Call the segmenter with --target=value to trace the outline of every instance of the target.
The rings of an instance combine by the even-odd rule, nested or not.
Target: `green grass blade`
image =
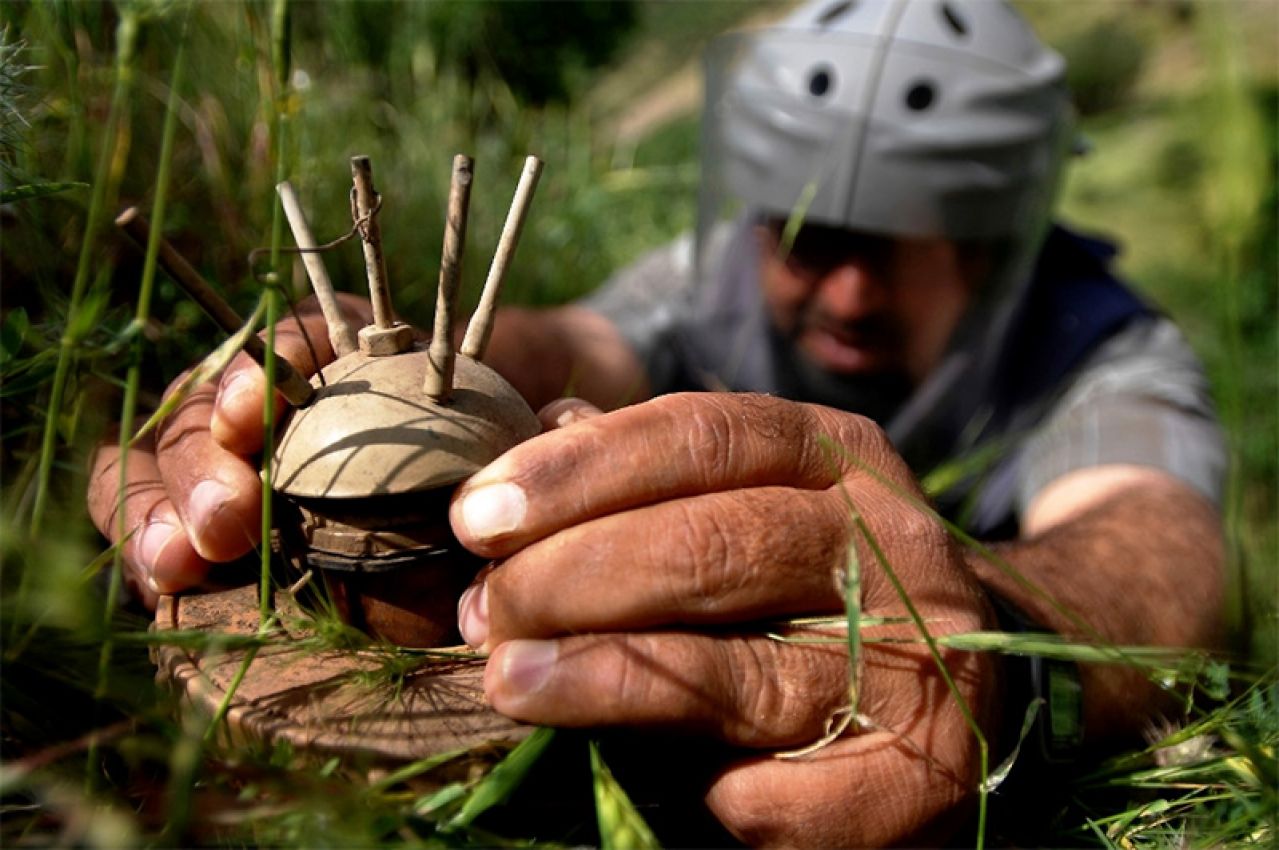
[[[414,813],[424,817],[436,817],[456,807],[460,801],[465,800],[468,790],[466,784],[461,782],[453,782],[418,800],[414,806]]]
[[[789,256],[799,232],[803,225],[813,201],[820,187],[819,183],[814,180],[805,184],[799,197],[794,204],[784,226],[783,231],[778,241],[777,256],[778,260],[784,262]]]
[[[259,646],[250,646],[246,652],[213,716],[203,732],[201,740],[203,745],[210,743],[223,722],[240,687],[259,650]]]
[[[414,761],[388,774],[372,783],[367,790],[370,793],[378,793],[413,778],[429,772],[446,763],[466,754],[469,750],[463,749],[456,749]]]
[[[138,31],[138,19],[130,6],[121,9],[116,31],[116,77],[103,145],[97,165],[81,249],[67,309],[68,317],[76,317],[84,300],[95,255],[95,250],[108,198],[113,195],[120,176],[111,168],[117,156],[121,124],[127,120],[127,109],[133,82],[133,63]],[[60,337],[57,363],[47,405],[35,483],[36,490],[28,527],[28,539],[34,541],[40,537],[48,506],[50,477],[58,450],[57,437],[67,385],[81,340],[71,332],[69,324]],[[21,611],[25,605],[29,586],[29,573],[24,569],[16,594],[16,608]]]
[[[170,170],[177,124],[179,93],[182,87],[185,61],[185,24],[174,61],[155,184],[155,196],[152,211],[153,225],[146,251],[135,311],[134,324],[141,328],[148,321],[154,285],[159,243],[167,204]],[[120,421],[117,504],[122,506],[128,495],[129,434],[132,430],[141,379],[144,337],[136,334],[130,343],[130,357]],[[104,639],[100,652],[96,698],[101,699],[107,691],[112,656],[111,621],[118,604],[123,582],[123,546],[116,546],[104,606]],[[117,512],[117,540],[125,540],[129,534],[126,522],[127,512],[121,507]]]
[[[847,622],[847,643],[849,674],[849,709],[851,718],[856,718],[859,713],[859,707],[862,643],[861,627],[862,623],[862,607],[861,603],[862,591],[860,558],[855,544],[849,543],[843,586],[845,607]]]
[[[1032,728],[1036,717],[1045,703],[1044,698],[1035,698],[1028,706],[1025,712],[1016,743],[1010,753],[982,783],[984,790],[988,793],[997,790],[1010,773],[1020,754],[1021,748]]]
[[[1247,514],[1245,486],[1251,475],[1243,460],[1247,443],[1268,440],[1274,458],[1274,418],[1266,420],[1268,428],[1250,428],[1256,414],[1246,408],[1249,398],[1274,398],[1254,395],[1246,383],[1251,359],[1261,353],[1245,345],[1244,325],[1251,319],[1244,307],[1248,265],[1255,258],[1252,242],[1264,239],[1267,197],[1273,206],[1274,163],[1256,94],[1262,85],[1250,80],[1244,51],[1238,50],[1242,35],[1239,10],[1227,3],[1203,3],[1197,10],[1198,35],[1209,61],[1209,96],[1202,99],[1198,123],[1215,129],[1202,137],[1206,164],[1198,183],[1201,217],[1217,267],[1217,334],[1223,342],[1223,367],[1215,388],[1225,425],[1233,438],[1228,441],[1229,465],[1223,509],[1229,559],[1228,613],[1233,627],[1244,632],[1256,656],[1271,664],[1279,662],[1279,607],[1273,549],[1255,562],[1245,556]],[[1267,346],[1270,362],[1274,366],[1274,348]],[[1273,268],[1267,286],[1274,286]],[[1273,315],[1260,320],[1273,322]]]
[[[121,123],[127,121],[127,111],[134,78],[133,62],[139,28],[137,14],[127,3],[120,11],[120,18],[116,28],[116,59],[115,82],[103,145],[97,165],[81,249],[67,310],[69,316],[76,315],[85,296],[94,259],[98,233],[101,228],[108,197],[113,195],[120,176],[112,168],[117,155]],[[59,342],[59,360],[50,394],[36,485],[37,490],[30,523],[30,534],[33,539],[39,535],[47,508],[49,478],[56,450],[57,424],[71,367],[80,338],[65,331]]]
[[[595,741],[590,741],[590,759],[593,778],[595,805],[602,850],[650,850],[661,846],[645,821],[602,759]]]
[[[1011,436],[993,441],[976,448],[966,455],[961,456],[938,466],[920,478],[920,486],[930,498],[935,498],[968,479],[977,478],[991,471],[999,461],[1005,457],[1013,442]]]
[[[1122,651],[1078,614],[1065,606],[1046,590],[1028,578],[1018,569],[987,546],[941,515],[930,505],[902,487],[886,479],[879,472],[851,454],[846,448],[824,437],[825,442],[849,462],[887,488],[904,502],[940,524],[955,539],[1013,581],[1029,595],[1042,601],[1083,634],[1087,635],[1098,647],[1109,653],[1114,661],[1122,662],[1126,660]]]
[[[277,378],[275,366],[276,326],[280,319],[281,309],[279,292],[281,247],[283,243],[283,211],[278,197],[273,196],[270,250],[270,271],[264,296],[266,307],[266,361],[264,365],[265,380],[263,413],[264,439],[261,467],[261,484],[262,500],[260,530],[262,542],[259,587],[259,627],[265,629],[272,616],[273,599],[271,584],[271,547],[264,543],[270,540],[273,526],[273,463],[275,447],[275,390]],[[290,23],[288,0],[273,0],[271,11],[271,49],[274,89],[268,99],[273,135],[277,185],[287,179],[289,172],[288,122],[289,110],[287,99],[289,91]]]
[[[82,182],[70,181],[72,182],[51,182],[23,185],[8,189],[0,190],[0,204],[7,204],[40,198],[80,188],[88,188],[89,184]]]
[[[1090,818],[1087,822],[1089,828],[1102,846],[1110,850],[1119,850],[1113,842],[1096,821]]]
[[[979,746],[980,774],[977,833],[975,845],[979,850],[984,844],[988,804],[986,784],[989,779],[989,745],[966,700],[960,692],[941,656],[937,642],[931,634],[924,619],[909,596],[883,550],[848,491],[841,480],[840,490],[853,518],[854,529],[868,545],[880,567],[907,609],[909,615],[927,647],[936,668]]]
[[[553,739],[555,730],[541,726],[517,746],[477,784],[462,806],[461,810],[442,827],[443,831],[451,831],[467,827],[484,812],[506,801],[517,788]]]
[[[255,330],[266,312],[266,296],[264,295],[241,329],[222,343],[183,378],[131,439],[130,445],[134,445],[168,416],[173,413],[195,388],[219,374],[242,349],[245,341]],[[272,363],[274,358],[268,356],[267,363]]]
[[[938,636],[937,643],[951,648],[979,652],[996,652],[1009,655],[1032,656],[1085,664],[1119,664],[1142,671],[1165,687],[1181,684],[1196,686],[1214,700],[1225,699],[1229,694],[1230,666],[1203,651],[1154,646],[1109,645],[1102,647],[1070,640],[1055,633],[972,632]]]
[[[17,359],[25,341],[31,330],[31,323],[26,308],[18,307],[11,310],[0,322],[0,367],[6,367]]]

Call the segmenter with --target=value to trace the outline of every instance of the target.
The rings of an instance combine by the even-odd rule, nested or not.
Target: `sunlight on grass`
[[[660,92],[665,70],[681,68],[714,31],[775,10],[763,3],[643,4],[638,27],[611,67],[580,76],[567,102],[530,107],[499,77],[454,65],[421,34],[431,10],[384,4],[190,3],[34,3],[0,5],[0,102],[17,120],[0,127],[5,289],[0,334],[0,396],[4,417],[0,546],[3,564],[5,760],[0,775],[6,813],[0,839],[95,846],[174,844],[497,846],[523,830],[501,810],[549,747],[550,731],[536,732],[495,767],[452,776],[468,755],[455,751],[378,773],[346,760],[308,761],[285,745],[232,743],[225,725],[156,689],[148,651],[160,645],[212,652],[269,653],[277,636],[149,632],[137,609],[112,604],[115,550],[102,551],[82,511],[85,459],[105,420],[160,407],[160,388],[221,342],[171,281],[154,275],[153,245],[142,258],[115,243],[104,223],[121,200],[153,207],[153,220],[245,314],[258,305],[271,326],[293,284],[279,255],[283,228],[273,186],[286,176],[299,187],[320,240],[350,230],[349,199],[326,175],[353,153],[370,154],[387,189],[386,251],[400,311],[421,326],[430,320],[450,159],[463,149],[477,156],[471,256],[491,256],[519,164],[531,150],[548,162],[538,201],[507,288],[513,302],[562,303],[592,288],[616,268],[692,225],[698,121],[683,114],[622,145],[611,136],[618,118]],[[1020,2],[1050,41],[1083,51],[1091,27],[1124,26],[1145,64],[1110,105],[1082,122],[1096,149],[1077,163],[1065,186],[1064,216],[1084,228],[1115,231],[1127,248],[1121,268],[1180,321],[1206,361],[1237,451],[1229,518],[1237,543],[1235,621],[1253,656],[1234,660],[1025,634],[930,635],[924,617],[911,620],[936,657],[938,647],[1132,665],[1196,695],[1181,727],[1160,732],[1145,750],[1118,755],[1077,783],[1072,821],[1057,833],[1059,842],[1121,847],[1270,846],[1275,838],[1279,688],[1274,667],[1279,544],[1275,482],[1279,474],[1275,152],[1277,88],[1272,10],[1261,3],[1056,3]],[[433,655],[366,643],[321,609],[305,652],[355,647],[379,661],[358,683],[390,694]],[[847,649],[854,672],[872,621],[859,609],[858,564],[849,562],[843,617],[785,623],[786,640],[830,640]],[[606,845],[647,845],[654,839],[592,748],[599,836]],[[364,270],[355,252],[340,252],[330,269],[340,289],[361,290]],[[264,246],[271,256],[265,288],[246,258]],[[477,294],[485,263],[471,261],[464,290]],[[262,623],[273,622],[263,546]],[[938,469],[934,488],[972,471]],[[1004,769],[982,766],[990,788]],[[96,791],[85,792],[86,763]]]

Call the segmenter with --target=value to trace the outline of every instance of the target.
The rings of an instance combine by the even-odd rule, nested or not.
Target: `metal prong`
[[[390,329],[394,323],[389,290],[386,278],[385,263],[381,248],[380,229],[376,215],[368,215],[377,206],[377,194],[374,187],[370,159],[366,156],[355,156],[350,159],[355,193],[355,212],[358,218],[367,219],[362,229],[362,240],[375,326],[381,329]]]
[[[283,181],[276,187],[297,246],[302,250],[301,256],[313,289],[325,319],[330,342],[334,352],[340,357],[358,350],[355,333],[344,317],[338,304],[334,290],[320,254],[314,250],[318,245],[306,219],[296,191],[288,181]]]
[[[356,222],[360,227],[374,321],[372,325],[362,328],[357,335],[361,352],[369,356],[389,356],[410,350],[413,344],[413,333],[409,325],[395,322],[382,249],[378,216],[374,211],[378,209],[379,197],[374,187],[370,159],[366,156],[351,157],[351,165],[355,196],[354,213]]]
[[[536,156],[528,156],[526,161],[502,231],[478,306],[468,325],[461,349],[462,354],[477,360],[481,359],[486,348],[491,334],[499,296],[511,260],[516,250],[526,216],[539,179],[543,164]]]
[[[455,359],[452,337],[453,315],[457,299],[465,239],[470,192],[473,176],[473,159],[460,154],[454,157],[433,333],[428,353],[428,366],[423,388],[427,396],[436,401],[447,401],[451,394]]]

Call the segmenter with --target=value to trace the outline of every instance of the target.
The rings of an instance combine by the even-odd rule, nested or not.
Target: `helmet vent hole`
[[[944,2],[940,5],[942,15],[947,23],[958,37],[962,37],[968,36],[968,26],[965,20],[958,13],[950,3]]]
[[[839,2],[835,3],[825,10],[819,17],[817,22],[822,27],[827,27],[840,18],[852,10],[856,4],[855,0],[842,0]]]
[[[936,89],[934,83],[925,80],[914,83],[906,92],[905,101],[907,107],[913,111],[924,111],[932,105],[936,98]]]
[[[816,97],[823,97],[829,93],[833,87],[834,80],[832,70],[827,67],[819,67],[812,72],[809,78],[808,84],[809,92]]]

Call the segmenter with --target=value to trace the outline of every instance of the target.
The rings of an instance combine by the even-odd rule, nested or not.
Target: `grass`
[[[680,117],[622,145],[608,135],[618,116],[651,93],[651,67],[681,68],[710,32],[770,9],[755,3],[640,4],[638,28],[610,70],[581,79],[571,101],[529,110],[496,78],[473,85],[404,25],[387,34],[380,59],[360,52],[359,12],[299,21],[307,7],[249,0],[233,3],[11,3],[0,7],[0,59],[3,316],[0,320],[0,456],[4,650],[0,841],[97,845],[170,842],[297,845],[495,843],[536,830],[498,807],[538,759],[576,763],[589,771],[597,819],[566,833],[574,843],[648,844],[642,821],[588,741],[541,738],[485,777],[425,787],[450,759],[414,764],[370,784],[346,763],[303,764],[286,747],[235,748],[208,733],[217,727],[153,688],[144,617],[110,603],[111,559],[82,515],[86,453],[105,422],[154,405],[174,371],[204,354],[219,339],[192,304],[104,226],[120,199],[150,205],[153,221],[247,315],[264,290],[245,258],[256,247],[279,249],[282,233],[273,187],[285,175],[299,187],[321,242],[348,229],[346,157],[369,153],[388,197],[383,230],[397,309],[420,326],[430,319],[450,158],[465,149],[478,159],[463,292],[475,299],[525,153],[537,152],[548,165],[507,289],[512,301],[556,304],[588,290],[619,266],[692,224],[698,121]],[[1265,3],[1198,4],[1184,21],[1163,5],[1036,2],[1020,4],[1049,39],[1064,45],[1095,24],[1128,27],[1145,49],[1143,69],[1115,107],[1084,120],[1097,151],[1074,168],[1062,200],[1069,221],[1118,233],[1128,247],[1123,271],[1178,318],[1209,367],[1236,454],[1228,519],[1236,545],[1233,624],[1255,668],[1236,664],[1233,698],[1195,706],[1184,727],[1104,765],[1074,786],[1070,816],[1051,826],[1061,843],[1130,847],[1269,844],[1276,833],[1276,580],[1279,576],[1276,279],[1275,119],[1279,81]],[[325,257],[338,288],[357,289],[364,276],[358,251]],[[1085,659],[1098,648],[1022,641],[1014,650]],[[268,303],[296,282],[273,254]],[[390,652],[385,675],[389,682],[421,659]],[[969,636],[986,651],[1008,651],[1007,636]]]

